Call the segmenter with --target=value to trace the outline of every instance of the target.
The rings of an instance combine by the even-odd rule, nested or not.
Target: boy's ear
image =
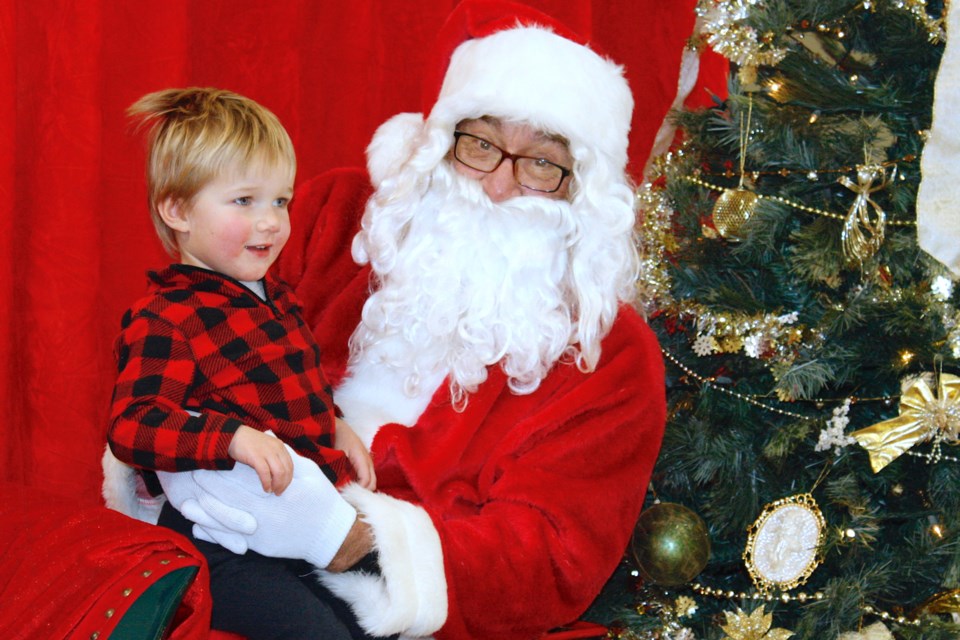
[[[157,212],[166,225],[175,231],[185,232],[189,231],[189,224],[186,213],[186,208],[181,200],[170,198],[166,198],[157,204]]]

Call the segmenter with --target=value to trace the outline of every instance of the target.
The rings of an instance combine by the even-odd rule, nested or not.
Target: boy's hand
[[[290,454],[282,441],[270,434],[264,433],[243,424],[237,430],[228,448],[228,453],[235,461],[251,466],[255,470],[265,492],[281,495],[293,479],[294,464]]]
[[[348,424],[339,418],[336,418],[335,448],[342,451],[346,454],[357,474],[357,482],[363,487],[372,491],[376,489],[376,478],[372,458],[360,439]]]

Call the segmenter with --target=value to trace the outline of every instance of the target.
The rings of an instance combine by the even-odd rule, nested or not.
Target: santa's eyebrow
[[[537,138],[545,142],[554,142],[562,145],[569,149],[569,142],[564,136],[539,129],[535,129]],[[467,119],[462,121],[457,125],[458,127],[470,120],[477,120],[482,121],[492,126],[502,126],[503,121],[499,118],[494,116],[485,115],[478,118]]]
[[[569,141],[564,137],[558,134],[554,134],[545,132],[537,132],[545,141],[549,141],[557,143],[569,149]]]

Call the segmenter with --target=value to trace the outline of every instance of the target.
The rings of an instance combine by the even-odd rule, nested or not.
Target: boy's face
[[[176,232],[182,263],[216,271],[242,281],[256,281],[264,276],[288,240],[290,233],[288,205],[293,193],[293,172],[286,166],[256,166],[245,171],[232,171],[218,177],[202,188],[190,203],[180,205],[165,203],[169,215],[160,214]]]

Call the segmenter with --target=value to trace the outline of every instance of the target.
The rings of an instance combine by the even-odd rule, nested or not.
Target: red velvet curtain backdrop
[[[99,502],[100,461],[113,376],[112,343],[122,311],[145,289],[144,271],[167,264],[147,217],[143,179],[143,142],[130,132],[123,110],[143,93],[171,86],[217,86],[243,93],[272,109],[287,126],[299,152],[298,182],[331,167],[363,164],[363,151],[377,125],[399,111],[421,111],[419,77],[429,43],[456,0],[273,0],[203,0],[123,1],[9,0],[0,3],[0,136],[0,360],[0,478],[75,497],[80,505]],[[631,144],[632,168],[641,169],[654,135],[674,95],[681,50],[692,29],[694,0],[529,0],[579,31],[592,29],[594,42],[625,67],[638,101]]]

